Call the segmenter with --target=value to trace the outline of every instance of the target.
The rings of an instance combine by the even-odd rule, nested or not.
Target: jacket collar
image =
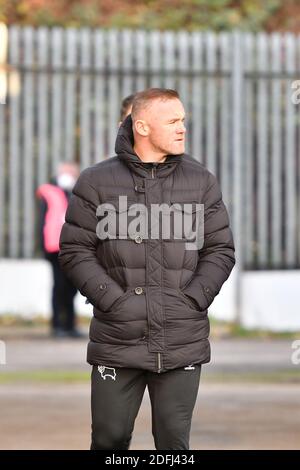
[[[133,147],[134,145],[134,140],[131,115],[129,114],[120,127],[116,139],[115,150],[118,157],[122,161],[128,166],[130,170],[144,177],[149,177],[152,164],[143,162],[134,151]],[[157,164],[157,177],[165,177],[174,171],[176,167],[182,160],[184,153],[179,155],[167,155],[165,162]]]

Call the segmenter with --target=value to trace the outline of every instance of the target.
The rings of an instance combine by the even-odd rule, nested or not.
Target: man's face
[[[185,147],[185,134],[186,130],[184,125],[185,115],[184,107],[179,99],[174,98],[163,101],[159,99],[155,100],[147,110],[144,120],[145,120],[149,128],[148,139],[155,151],[162,152],[167,155],[175,155],[184,153]]]

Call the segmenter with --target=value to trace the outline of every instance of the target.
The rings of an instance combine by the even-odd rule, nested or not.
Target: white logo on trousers
[[[111,379],[116,380],[116,375],[115,368],[112,368],[104,366],[98,366],[98,371],[100,372],[101,376],[105,381],[106,379],[106,377],[110,377]]]

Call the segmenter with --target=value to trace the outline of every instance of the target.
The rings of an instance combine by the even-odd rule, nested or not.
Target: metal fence
[[[8,87],[6,105],[0,105],[0,256],[17,257],[32,257],[37,255],[36,210],[35,189],[52,175],[59,160],[76,160],[84,168],[113,154],[121,100],[130,93],[150,87],[176,88],[179,92],[187,113],[187,151],[214,172],[220,181],[224,199],[230,212],[240,264],[243,269],[256,269],[297,268],[300,263],[300,105],[292,103],[292,83],[300,77],[300,36],[275,34],[192,32],[111,30],[24,28],[13,26],[9,28],[6,74]]]

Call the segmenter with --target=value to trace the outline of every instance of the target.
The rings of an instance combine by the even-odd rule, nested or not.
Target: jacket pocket
[[[110,311],[108,312],[114,311],[119,307],[121,303],[127,299],[132,293],[132,289],[127,289],[129,290],[126,290],[124,294],[123,294],[113,302],[113,303],[110,307],[108,311]]]
[[[193,309],[200,311],[200,309],[195,299],[195,301],[194,301],[181,290],[179,292],[181,296],[189,306]]]

